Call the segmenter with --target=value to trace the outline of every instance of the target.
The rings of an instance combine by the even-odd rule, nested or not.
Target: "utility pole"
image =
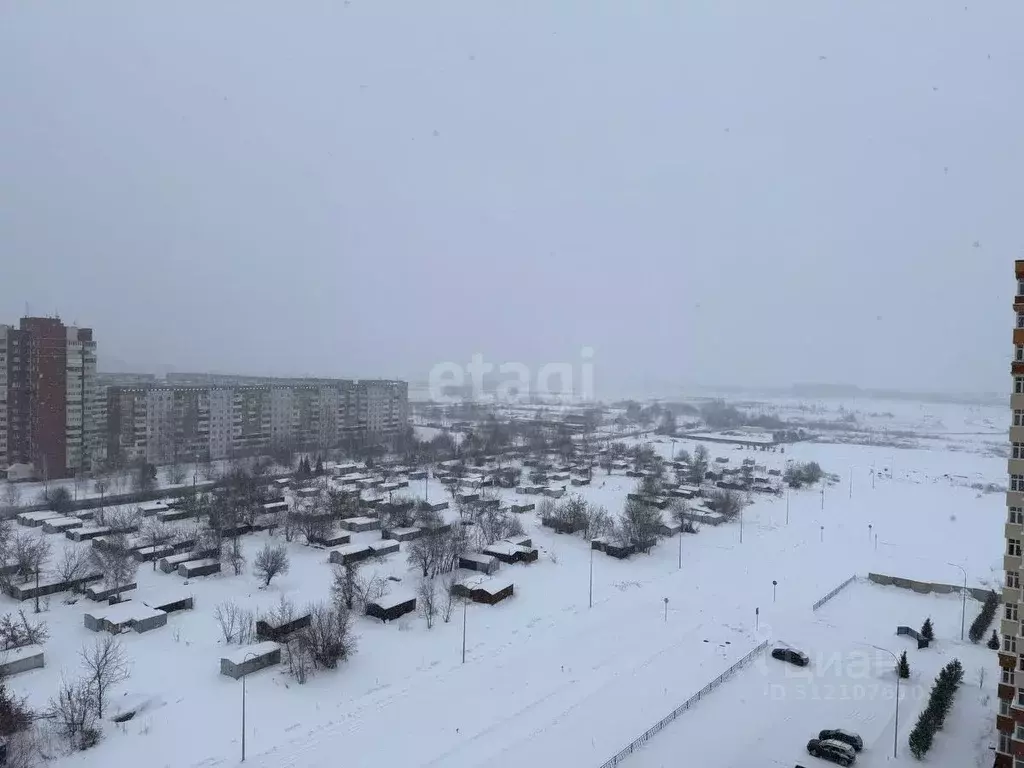
[[[593,555],[594,551],[593,546],[593,542],[591,542],[589,576],[589,608],[593,608]]]
[[[664,612],[664,620],[667,624],[667,613],[669,601],[669,597],[665,597],[664,600],[665,611]]]
[[[467,613],[468,600],[463,598],[464,616],[462,638],[462,664],[465,664],[466,654],[466,635]]]

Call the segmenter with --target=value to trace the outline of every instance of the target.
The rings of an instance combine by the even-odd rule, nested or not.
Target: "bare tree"
[[[654,507],[641,501],[628,499],[621,520],[621,533],[626,542],[646,551],[655,543],[660,530],[661,522],[659,511]]]
[[[708,449],[702,444],[697,446],[691,459],[689,476],[691,481],[694,485],[700,486],[705,481],[705,476],[709,467],[709,458]]]
[[[72,750],[83,750],[95,745],[100,737],[100,733],[93,692],[87,679],[69,680],[62,676],[57,688],[57,692],[50,700],[45,714],[53,721],[56,731],[67,743]]]
[[[324,603],[319,603],[309,607],[310,624],[296,633],[299,646],[306,651],[315,669],[323,668],[334,669],[340,661],[347,659],[355,651],[355,639],[351,632],[351,621],[349,611],[336,603],[332,605]]]
[[[427,628],[431,629],[438,611],[437,590],[433,579],[429,578],[421,578],[417,591],[418,601],[418,606],[426,620]]]
[[[17,616],[10,613],[0,616],[0,643],[5,651],[34,644],[42,644],[49,638],[48,625],[44,621],[33,622],[28,618],[23,610],[19,610]]]
[[[265,586],[269,586],[274,576],[286,574],[290,568],[285,544],[275,545],[268,541],[263,548],[257,554],[253,564],[253,569],[256,576],[262,580]]]
[[[744,506],[744,500],[740,494],[732,490],[724,489],[713,492],[709,498],[710,506],[728,520],[732,520],[738,517]]]
[[[214,617],[220,628],[225,643],[235,643],[243,645],[251,642],[255,635],[255,612],[242,608],[233,601],[228,600],[219,604],[214,608]]]
[[[93,548],[90,553],[94,567],[104,575],[104,582],[115,594],[116,598],[120,600],[120,593],[130,586],[138,568],[138,564],[134,557],[134,553],[129,544],[127,537],[124,533],[116,533],[108,536],[102,548]]]
[[[61,582],[76,582],[89,573],[91,564],[91,559],[87,550],[78,546],[65,546],[59,558],[52,566],[52,570]],[[81,587],[76,583],[75,592]]]
[[[668,510],[673,520],[682,526],[689,520],[690,509],[686,501],[681,499],[675,499],[670,504]]]
[[[240,575],[244,569],[245,558],[241,548],[240,538],[237,536],[233,536],[229,544],[225,549],[225,556],[232,568],[235,576]]]
[[[584,518],[585,522],[584,535],[588,540],[606,535],[610,533],[615,523],[607,511],[603,506],[592,504],[587,504],[586,513]]]
[[[86,681],[94,697],[97,717],[101,719],[109,690],[130,677],[130,664],[122,646],[118,640],[112,636],[107,635],[99,638],[91,645],[85,646],[79,653],[86,671]]]
[[[15,509],[20,506],[21,496],[20,488],[16,484],[11,482],[5,483],[3,498],[3,506],[9,509]]]
[[[151,518],[145,522],[141,528],[139,535],[140,540],[146,542],[146,544],[154,550],[152,559],[153,569],[155,572],[158,558],[156,549],[174,539],[174,531],[170,529],[165,525],[157,520]]]
[[[165,476],[170,486],[179,486],[186,480],[186,470],[176,458],[166,469]]]
[[[442,618],[445,623],[449,623],[454,612],[454,609],[458,601],[453,591],[457,580],[455,575],[452,574],[445,577],[442,586],[443,592],[441,600],[441,612]]]
[[[367,604],[385,595],[390,587],[387,579],[375,573],[368,576],[360,572],[359,564],[350,563],[335,570],[332,592],[334,602],[347,610],[363,610]]]

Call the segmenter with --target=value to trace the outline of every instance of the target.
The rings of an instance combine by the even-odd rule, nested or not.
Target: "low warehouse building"
[[[342,526],[348,530],[354,532],[362,532],[381,529],[381,524],[379,520],[374,518],[363,516],[359,516],[342,521]]]
[[[343,565],[360,562],[373,556],[374,552],[370,547],[365,544],[350,544],[330,551],[329,558],[329,562],[333,564]]]
[[[500,561],[494,556],[481,553],[469,553],[460,557],[459,562],[459,567],[464,569],[476,571],[490,575],[496,572],[500,566]]]
[[[143,633],[159,627],[165,626],[167,622],[167,613],[161,610],[154,609],[134,601],[126,601],[107,608],[88,612],[84,616],[84,625],[89,629],[96,632],[107,631],[113,634],[120,634],[132,629],[139,633]]]
[[[5,678],[23,672],[44,667],[44,656],[43,645],[33,644],[0,652],[0,678]]]
[[[395,553],[399,551],[400,545],[398,541],[390,539],[384,539],[367,544],[374,556],[383,556]]]
[[[391,621],[416,610],[416,598],[403,594],[387,595],[367,604],[365,614],[379,619],[383,622]]]
[[[74,517],[59,517],[47,519],[42,525],[43,533],[47,534],[64,533],[69,530],[82,527],[85,523],[80,518]]]
[[[281,660],[281,646],[272,640],[259,643],[242,647],[230,654],[221,658],[220,663],[220,674],[237,679],[270,666],[278,665]]]
[[[193,560],[181,563],[178,567],[178,574],[186,578],[191,578],[219,573],[221,569],[221,563],[219,559],[211,558],[204,558],[206,559]]]

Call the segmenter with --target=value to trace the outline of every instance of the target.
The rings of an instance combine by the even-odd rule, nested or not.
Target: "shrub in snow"
[[[921,628],[920,633],[922,637],[930,642],[930,641],[934,640],[934,633],[931,621],[929,616],[924,622]]]
[[[990,591],[988,594],[978,615],[973,622],[969,630],[969,637],[973,643],[979,643],[991,625],[1000,601],[999,597],[995,591]]]
[[[993,628],[991,636],[987,644],[988,648],[994,650],[998,650],[1000,646],[999,638],[997,631]]]

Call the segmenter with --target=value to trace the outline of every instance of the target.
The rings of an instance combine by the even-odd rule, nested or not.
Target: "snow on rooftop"
[[[267,655],[281,648],[279,643],[271,641],[262,642],[241,647],[229,653],[223,654],[221,658],[237,666],[241,665],[248,661]]]
[[[483,591],[490,595],[494,595],[512,586],[513,582],[507,579],[499,578],[490,578],[482,581],[475,585],[474,589],[478,589]]]
[[[491,555],[480,553],[469,553],[461,555],[461,558],[468,561],[488,565],[494,562],[495,558]]]
[[[0,651],[0,663],[8,663],[35,656],[44,652],[44,646],[40,644],[32,644],[24,646]]]
[[[384,610],[387,610],[403,604],[415,599],[413,595],[407,593],[399,592],[385,595],[375,600],[371,601],[371,604],[375,605]]]
[[[371,549],[370,545],[363,543],[352,543],[331,549],[331,552],[337,552],[342,555],[348,555],[363,552]]]

